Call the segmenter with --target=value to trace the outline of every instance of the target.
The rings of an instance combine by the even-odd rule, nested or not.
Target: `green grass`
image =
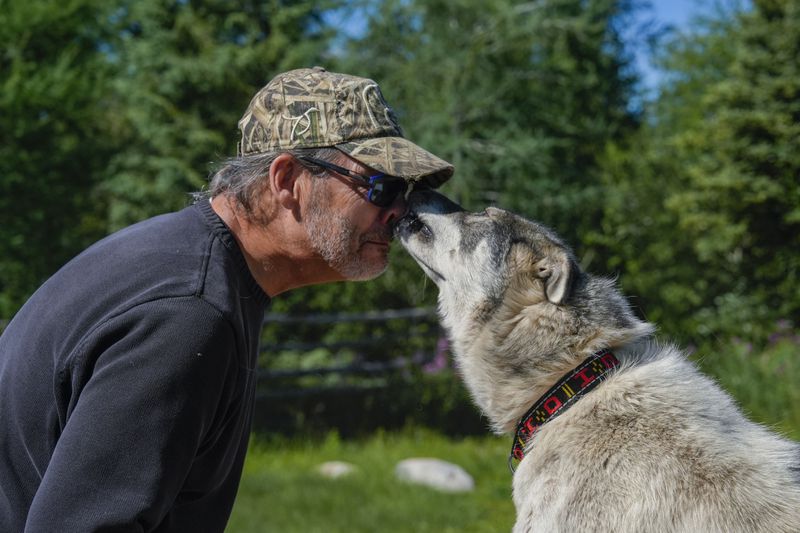
[[[485,532],[510,531],[514,520],[514,510],[511,498],[511,477],[506,465],[510,439],[490,436],[451,440],[426,430],[409,430],[399,433],[379,433],[363,441],[342,441],[334,433],[318,443],[254,439],[249,452],[242,481],[227,533],[260,532],[302,533],[408,532]],[[475,479],[476,489],[468,493],[446,493],[397,481],[394,476],[395,464],[408,457],[435,457],[459,464]],[[324,478],[315,472],[317,465],[330,460],[341,460],[355,464],[358,470],[350,476],[333,480]]]
[[[399,433],[379,433],[360,441],[342,441],[334,433],[316,442],[255,438],[251,444],[239,493],[227,532],[232,533],[284,533],[390,532],[414,533],[437,532],[468,533],[510,531],[515,517],[511,496],[511,476],[505,466],[510,440],[489,435],[462,439],[449,439],[430,431],[410,429]],[[800,347],[796,341],[784,340],[762,351],[754,352],[746,344],[734,342],[699,351],[695,357],[702,368],[734,396],[748,416],[795,440],[800,440],[800,357]],[[475,492],[463,494],[448,494],[395,481],[394,468],[398,461],[412,456],[435,457],[459,464],[475,478]],[[328,460],[343,460],[357,465],[359,471],[350,477],[337,480],[324,479],[314,471],[318,465]]]

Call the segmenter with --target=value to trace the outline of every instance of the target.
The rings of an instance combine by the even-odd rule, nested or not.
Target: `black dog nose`
[[[409,209],[404,216],[397,220],[393,226],[393,235],[396,236],[409,235],[418,232],[424,225],[417,215],[413,210]]]

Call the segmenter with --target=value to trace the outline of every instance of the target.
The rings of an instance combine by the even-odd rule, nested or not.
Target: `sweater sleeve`
[[[186,297],[159,300],[141,304],[104,324],[88,337],[61,376],[62,386],[70,389],[70,405],[60,437],[29,512],[25,531],[150,531],[162,521],[178,496],[196,455],[224,413],[223,399],[232,386],[238,364],[234,335],[231,327],[214,308],[198,298]]]

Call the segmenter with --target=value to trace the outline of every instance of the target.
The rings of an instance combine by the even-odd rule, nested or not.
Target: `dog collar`
[[[565,411],[579,398],[593,389],[603,381],[613,369],[619,366],[620,362],[611,351],[604,349],[592,355],[577,367],[565,375],[534,404],[523,416],[518,423],[508,462],[511,473],[515,471],[514,461],[521,461],[525,454],[525,445],[535,432],[544,424]]]

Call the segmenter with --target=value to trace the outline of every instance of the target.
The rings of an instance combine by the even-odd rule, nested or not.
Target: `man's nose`
[[[408,204],[404,194],[399,194],[392,204],[382,210],[381,217],[381,221],[384,225],[388,225],[392,224],[404,216],[408,210]]]

